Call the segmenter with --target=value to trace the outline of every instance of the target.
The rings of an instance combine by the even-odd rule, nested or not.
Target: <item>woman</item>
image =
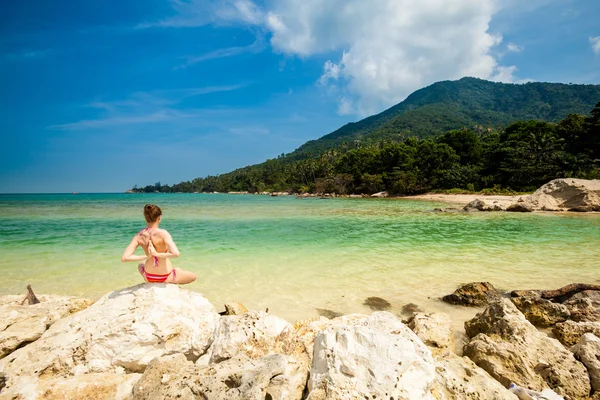
[[[194,273],[177,268],[173,268],[170,258],[179,257],[180,253],[171,236],[166,230],[158,228],[162,218],[162,211],[158,206],[151,204],[147,204],[144,208],[144,216],[147,222],[147,227],[143,229],[134,236],[131,242],[125,250],[122,256],[122,262],[137,261],[145,260],[145,263],[139,264],[138,269],[140,273],[146,282],[185,284],[195,281],[196,277]],[[138,246],[142,247],[147,255],[135,255],[134,253]]]

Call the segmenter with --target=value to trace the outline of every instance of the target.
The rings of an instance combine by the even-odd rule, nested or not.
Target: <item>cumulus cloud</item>
[[[304,56],[319,54],[341,53],[340,57],[327,60],[318,83],[322,85],[333,84],[343,92],[338,94],[340,113],[366,115],[379,111],[402,100],[413,91],[436,81],[471,76],[508,82],[514,81],[515,66],[501,66],[491,53],[492,49],[502,42],[502,37],[489,32],[489,23],[496,9],[493,0],[380,0],[369,2],[361,0],[281,0],[272,3],[271,9],[265,12],[264,23],[272,34],[271,43],[274,49],[283,53]]]
[[[600,36],[595,36],[597,37],[590,37],[589,40],[590,44],[591,44],[593,52],[598,55],[600,55]]]

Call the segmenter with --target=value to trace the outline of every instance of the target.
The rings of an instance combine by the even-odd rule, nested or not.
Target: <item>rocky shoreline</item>
[[[476,282],[462,287],[443,299],[458,306],[484,306],[484,310],[465,323],[467,337],[462,358],[454,352],[452,321],[448,315],[407,310],[412,316],[403,321],[387,311],[376,311],[369,315],[357,314],[317,318],[292,324],[265,311],[248,311],[240,303],[229,303],[221,313],[201,294],[167,284],[142,284],[109,293],[96,302],[71,297],[39,296],[39,304],[23,305],[23,296],[0,297],[0,394],[0,399],[299,399],[543,399],[600,399],[600,286],[576,284],[552,291],[529,290],[500,293],[490,283]],[[537,328],[552,329],[557,340]]]

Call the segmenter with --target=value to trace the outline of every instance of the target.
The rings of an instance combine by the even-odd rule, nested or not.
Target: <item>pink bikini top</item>
[[[140,236],[143,232],[147,232],[149,236],[149,243],[151,240],[151,235],[148,227],[144,228],[139,232]],[[154,267],[158,267],[159,265],[159,261],[158,257],[154,256]]]

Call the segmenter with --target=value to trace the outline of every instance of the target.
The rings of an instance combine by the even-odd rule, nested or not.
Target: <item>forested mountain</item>
[[[471,191],[484,189],[503,190],[532,190],[549,180],[561,177],[600,179],[600,85],[577,85],[534,83],[519,85],[495,83],[473,78],[464,78],[458,81],[440,82],[415,92],[403,102],[379,114],[345,126],[320,139],[308,142],[293,153],[217,176],[211,176],[169,186],[158,183],[133,190],[146,192],[281,191],[346,194],[351,193],[372,193],[382,190],[395,194],[414,194],[431,190],[459,188]]]
[[[557,122],[570,114],[587,114],[600,99],[600,85],[579,85],[552,83],[505,84],[467,77],[456,81],[442,81],[416,91],[410,95],[402,102],[378,114],[354,123],[347,124],[335,131],[316,140],[307,142],[287,157],[300,160],[308,155],[316,155],[345,143],[352,143],[358,139],[364,144],[374,143],[382,139],[397,140],[411,136],[422,138],[434,137],[450,130],[464,128],[476,130],[505,128],[509,123],[520,120],[539,120],[551,122]]]

